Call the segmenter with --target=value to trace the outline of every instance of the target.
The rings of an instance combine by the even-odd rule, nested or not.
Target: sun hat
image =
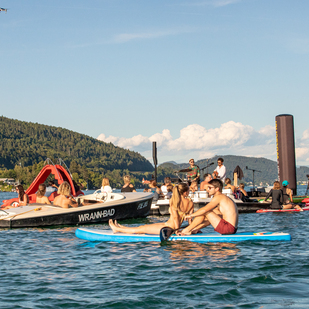
[[[282,182],[283,187],[284,186],[286,186],[290,183],[286,180]]]

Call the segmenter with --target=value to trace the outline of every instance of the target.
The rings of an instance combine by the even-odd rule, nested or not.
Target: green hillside
[[[46,160],[46,158],[51,158],[55,163],[58,158],[62,158],[68,165],[73,161],[90,169],[102,169],[106,170],[123,169],[127,169],[130,171],[153,171],[153,167],[150,162],[138,153],[114,146],[113,144],[103,142],[91,137],[62,128],[10,119],[2,116],[0,119],[0,167],[9,169],[13,169],[18,164],[25,166],[30,166]]]

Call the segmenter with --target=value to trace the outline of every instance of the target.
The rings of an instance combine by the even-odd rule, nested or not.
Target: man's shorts
[[[231,224],[223,219],[222,218],[218,225],[215,229],[215,231],[221,234],[235,234],[237,232],[237,228],[236,228]]]

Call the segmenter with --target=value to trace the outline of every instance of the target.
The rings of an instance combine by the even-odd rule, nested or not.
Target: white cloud
[[[152,162],[152,141],[157,142],[159,164],[168,161],[185,162],[192,157],[197,160],[210,158],[216,155],[237,155],[257,157],[264,157],[276,161],[276,150],[275,127],[268,125],[257,131],[249,125],[245,125],[239,122],[230,121],[222,124],[220,127],[207,129],[201,125],[193,124],[187,126],[180,130],[179,137],[173,138],[169,130],[165,129],[160,133],[156,133],[149,137],[144,136],[139,134],[130,138],[107,136],[104,134],[100,134],[98,139],[106,142],[110,142],[121,147],[139,152]],[[302,133],[302,138],[296,141],[296,152],[297,164],[307,165],[309,161],[309,128]]]
[[[195,124],[189,125],[181,130],[178,138],[173,138],[169,130],[165,129],[160,133],[156,133],[149,137],[139,135],[129,138],[109,136],[108,137],[104,134],[100,134],[98,139],[106,142],[111,142],[117,146],[140,152],[147,158],[151,158],[152,142],[156,140],[158,149],[158,158],[161,163],[165,161],[173,160],[182,162],[187,161],[187,157],[194,157],[197,159],[203,159],[211,157],[217,154],[228,154],[266,157],[275,159],[276,154],[274,127],[268,126],[263,128],[258,132],[254,130],[251,126],[243,124],[239,122],[229,121],[216,128],[207,129],[201,125]],[[162,161],[160,158],[164,158]]]
[[[302,136],[302,140],[304,141],[309,140],[309,129],[308,129],[304,131]]]

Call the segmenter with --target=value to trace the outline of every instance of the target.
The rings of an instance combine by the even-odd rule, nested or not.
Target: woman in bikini
[[[157,223],[139,226],[137,227],[126,227],[121,225],[116,222],[118,221],[109,220],[109,224],[114,233],[144,234],[159,234],[161,229],[164,227],[170,227],[175,230],[179,229],[185,218],[189,214],[193,213],[193,204],[192,200],[188,197],[189,193],[189,189],[188,185],[184,183],[180,183],[180,184],[174,187],[172,197],[170,200],[170,209],[169,207],[170,216],[169,220],[166,222]],[[189,224],[191,223],[191,219],[189,219]]]
[[[50,205],[51,203],[48,198],[48,197],[45,196],[46,190],[46,185],[44,184],[40,184],[37,192],[36,193],[36,203],[43,204],[48,204]]]
[[[18,203],[14,203],[14,205],[3,208],[4,210],[7,209],[13,208],[21,206],[27,206],[25,205],[29,204],[29,196],[26,194],[22,185],[17,185],[15,189],[16,189],[16,192],[18,192],[18,196],[19,200]]]

